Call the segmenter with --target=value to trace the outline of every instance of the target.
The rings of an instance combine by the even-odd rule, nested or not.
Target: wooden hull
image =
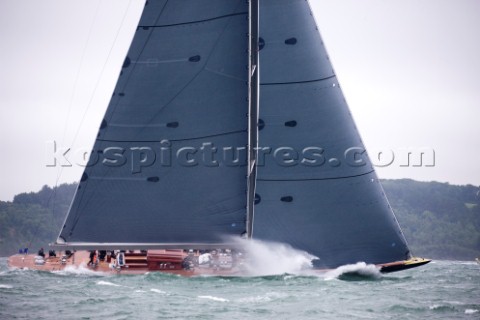
[[[91,271],[109,274],[144,274],[150,272],[160,272],[190,277],[193,276],[239,276],[246,275],[241,262],[231,268],[213,267],[196,267],[192,269],[185,269],[182,263],[187,256],[187,254],[180,250],[156,250],[155,252],[147,254],[126,254],[126,261],[125,266],[119,267],[112,267],[111,261],[99,261],[96,266],[88,266],[89,259],[89,251],[78,251],[72,256],[62,262],[62,258],[58,257],[45,258],[45,264],[36,264],[36,255],[28,254],[19,254],[8,257],[8,265],[15,268],[36,270],[53,272],[60,271],[70,268],[86,268]],[[381,273],[387,273],[404,270],[420,266],[429,263],[431,260],[420,258],[413,258],[408,260],[376,265]],[[330,270],[314,270],[316,272],[323,273]]]
[[[171,250],[176,252],[167,252],[170,250],[155,250],[165,255],[147,261],[143,259],[141,254],[127,255],[125,266],[119,267],[112,267],[112,263],[107,261],[100,261],[94,266],[88,265],[90,259],[88,251],[78,251],[62,263],[62,257],[53,257],[45,258],[45,264],[37,264],[35,261],[37,256],[30,254],[16,254],[8,258],[8,265],[14,268],[35,270],[52,272],[75,268],[85,268],[90,271],[108,274],[144,274],[150,272],[160,272],[190,277],[195,276],[209,275],[214,276],[234,276],[242,273],[239,268],[231,268],[227,269],[217,268],[196,268],[189,270],[182,267],[182,262],[188,254],[180,253],[176,250]],[[144,260],[144,263],[140,263],[139,260]],[[147,256],[143,255],[144,259]]]

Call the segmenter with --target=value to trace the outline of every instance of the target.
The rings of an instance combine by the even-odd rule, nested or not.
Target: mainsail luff
[[[259,0],[249,0],[249,17],[250,21],[249,25],[250,45],[249,50],[250,56],[250,60],[249,64],[250,68],[249,83],[250,92],[249,99],[249,110],[248,115],[249,119],[248,148],[248,160],[247,173],[248,177],[247,198],[247,215],[246,219],[247,239],[252,237],[254,222],[254,204],[256,180],[257,168],[256,159],[258,143],[258,122],[259,100],[259,93],[260,71],[258,51],[259,23]]]
[[[163,1],[147,1],[104,119],[101,124],[89,165],[85,170],[58,241],[73,247],[78,246],[108,244],[112,246],[140,243],[155,247],[196,243],[221,244],[225,235],[240,235],[246,232],[245,220],[247,185],[244,160],[230,161],[226,155],[223,159],[214,159],[217,150],[221,156],[224,149],[245,150],[248,143],[248,106],[249,84],[248,55],[249,37],[248,5],[244,0]],[[185,157],[179,160],[179,153]]]

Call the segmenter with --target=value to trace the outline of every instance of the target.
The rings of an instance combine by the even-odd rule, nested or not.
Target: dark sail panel
[[[257,193],[262,199],[255,205],[255,217],[254,238],[258,238],[288,243],[294,247],[307,251],[320,259],[316,265],[326,268],[333,268],[341,265],[363,261],[370,263],[383,263],[406,259],[409,255],[407,245],[382,191],[374,172],[363,176],[344,179],[322,180],[257,181]]]
[[[244,1],[205,1],[147,1],[146,5],[95,143],[89,167],[84,172],[59,240],[72,245],[76,243],[142,243],[147,244],[218,243],[227,235],[242,235],[246,230],[246,155],[242,158],[248,142],[248,59],[249,37],[248,4]]]
[[[162,143],[142,143],[143,148],[148,148],[153,151],[131,149],[132,144],[127,142],[116,143],[114,147],[125,150],[122,155],[126,164],[99,163],[104,160],[120,159],[115,150],[107,151],[113,145],[108,142],[97,142],[97,147],[105,153],[98,155],[98,163],[85,171],[84,180],[80,184],[62,236],[70,242],[119,243],[172,243],[202,243],[218,242],[222,240],[221,236],[228,234],[241,235],[245,230],[245,212],[246,200],[245,167],[233,166],[219,162],[218,167],[202,156],[202,148],[203,140],[197,141],[172,141],[167,149]],[[214,137],[208,140],[212,145],[219,146],[230,144],[240,145],[246,141],[246,133],[239,133],[233,135]],[[185,148],[197,149],[196,153],[177,157],[178,150],[190,150]],[[131,160],[145,158],[149,161],[143,164],[139,160],[137,169]],[[157,154],[154,162],[149,165],[153,153]],[[237,185],[243,182],[242,186]]]
[[[259,179],[281,180],[316,179],[323,179],[355,176],[368,173],[373,170],[368,159],[359,147],[363,145],[335,76],[324,80],[303,83],[261,84],[260,102],[261,106],[260,117],[263,126],[260,132],[260,149],[258,165],[261,166]],[[261,55],[262,75],[270,70],[264,67],[263,59],[269,59],[265,48],[265,57]]]
[[[318,267],[335,267],[343,264],[364,261],[370,263],[382,263],[409,258],[407,244],[375,174],[339,86],[316,26],[307,1],[299,0],[263,0],[260,9],[260,59],[261,71],[258,169],[256,191],[256,199],[253,238],[284,242],[317,256],[320,260],[315,262]]]

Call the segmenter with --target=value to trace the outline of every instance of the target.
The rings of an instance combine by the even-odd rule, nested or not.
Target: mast
[[[248,160],[247,173],[248,177],[247,196],[247,215],[246,220],[247,234],[247,238],[251,238],[253,232],[254,210],[255,189],[256,181],[256,150],[258,146],[258,121],[259,99],[259,68],[258,49],[259,15],[259,0],[249,0],[249,33],[250,37],[249,52],[249,68],[250,72],[249,79],[249,105],[248,120],[249,124],[248,149]]]

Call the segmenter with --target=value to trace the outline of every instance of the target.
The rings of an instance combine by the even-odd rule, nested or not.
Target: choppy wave
[[[150,291],[155,293],[166,294],[166,292],[159,289],[153,288],[151,289],[150,290]]]
[[[100,285],[109,286],[122,287],[122,285],[116,284],[111,282],[105,281],[99,281],[95,284]]]
[[[257,295],[249,297],[247,297],[236,300],[236,302],[243,303],[264,303],[269,302],[280,299],[285,299],[289,297],[288,294],[282,293],[283,292],[278,292],[272,291],[274,292],[268,292],[262,295]]]
[[[430,308],[428,309],[442,312],[445,311],[459,311],[454,306],[448,305],[439,304],[435,304],[428,307]]]
[[[479,312],[479,310],[475,309],[466,309],[465,312],[465,314],[474,314]]]
[[[209,295],[205,296],[198,296],[199,299],[207,299],[220,302],[228,302],[229,300],[224,298],[212,296],[208,296]]]
[[[78,275],[97,276],[95,277],[102,276],[108,276],[108,274],[102,272],[96,271],[90,269],[84,265],[79,265],[77,266],[73,265],[69,265],[64,268],[65,269],[54,271],[50,271],[53,273],[59,275],[67,275],[65,276],[72,275]]]
[[[373,266],[362,263],[341,267],[319,276],[288,273],[270,275],[227,278],[223,277],[206,277],[192,278],[154,273],[147,275],[110,275],[99,278],[97,273],[87,269],[72,269],[62,273],[8,270],[0,279],[0,319],[31,319],[33,314],[38,318],[54,318],[60,315],[65,318],[120,319],[131,317],[146,319],[166,318],[171,319],[286,319],[305,320],[314,318],[325,320],[348,319],[456,319],[465,320],[478,319],[480,307],[478,299],[480,295],[480,269],[463,263],[439,261],[434,265],[381,276],[377,269]],[[7,261],[0,259],[0,269],[5,270]],[[448,279],[447,283],[439,283],[438,279]]]

